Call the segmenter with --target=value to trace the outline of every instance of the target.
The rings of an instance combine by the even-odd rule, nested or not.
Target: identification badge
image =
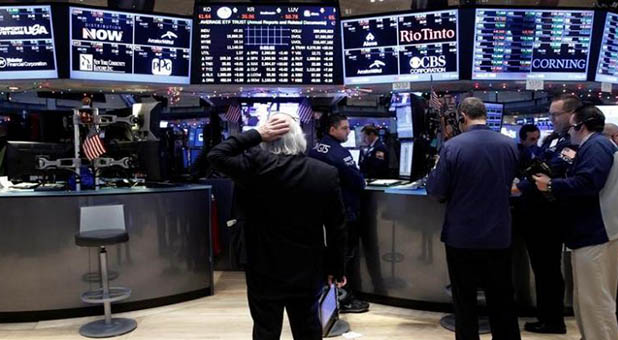
[[[560,158],[567,162],[567,163],[572,164],[576,156],[577,152],[571,148],[565,147],[561,152],[560,154]]]

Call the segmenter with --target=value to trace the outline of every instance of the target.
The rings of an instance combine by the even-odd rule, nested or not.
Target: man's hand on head
[[[261,137],[264,142],[270,142],[276,140],[280,138],[284,135],[289,132],[290,128],[289,122],[284,118],[280,116],[275,116],[270,118],[267,123],[258,127],[257,130]]]

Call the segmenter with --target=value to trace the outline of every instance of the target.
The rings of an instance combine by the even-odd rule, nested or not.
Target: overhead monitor
[[[400,156],[399,177],[402,178],[409,179],[412,174],[413,156],[414,142],[411,140],[405,140],[401,142]]]
[[[599,59],[596,74],[595,81],[600,82],[618,83],[618,14],[609,12],[607,15],[603,33],[603,37],[599,55]]]
[[[202,84],[297,84],[333,85],[342,83],[341,73],[339,13],[337,7],[330,5],[258,5],[235,3],[235,4],[198,6],[196,11],[200,40],[200,52],[199,69],[196,82]]]
[[[450,80],[459,80],[458,53],[458,10],[451,10],[349,19],[341,22],[342,30],[344,69],[344,83],[352,85],[361,84]]]
[[[504,104],[498,103],[492,103],[484,102],[487,113],[487,124],[492,130],[497,132],[501,132],[504,110]]]
[[[291,102],[289,103],[279,103],[279,106],[278,111],[294,115],[298,113],[299,105],[299,103],[295,102]]]
[[[357,149],[351,149],[347,150],[349,151],[357,167],[361,166],[360,165],[360,156],[361,150]]]
[[[50,6],[12,6],[10,7],[0,7],[0,80],[58,78],[55,56],[54,37],[51,8]]]
[[[185,18],[124,12],[88,8],[70,7],[70,56],[71,62],[70,77],[74,79],[120,81],[178,84],[190,84],[190,69],[192,20]]]
[[[350,129],[350,133],[349,133],[346,141],[342,143],[341,144],[342,147],[349,148],[356,148],[357,146],[357,137],[356,130],[354,129]],[[362,132],[361,135],[362,137]]]
[[[540,79],[554,81],[585,81],[587,77],[594,14],[592,10],[525,9],[478,8],[476,11],[472,73],[472,80],[513,80]]]
[[[614,105],[598,105],[597,108],[599,108],[603,113],[605,117],[605,123],[612,123],[618,125],[618,106]]]

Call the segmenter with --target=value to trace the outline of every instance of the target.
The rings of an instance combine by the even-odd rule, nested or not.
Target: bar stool
[[[107,252],[105,246],[127,242],[129,238],[125,225],[123,205],[104,205],[100,206],[80,207],[80,231],[75,236],[76,245],[82,247],[100,247],[99,259],[101,278],[101,288],[86,292],[81,295],[81,300],[86,303],[103,304],[105,319],[94,321],[81,326],[79,332],[82,336],[94,338],[101,338],[117,336],[133,331],[138,325],[134,319],[111,317],[111,303],[123,300],[130,296],[132,290],[122,287],[109,287],[109,282],[107,264]]]

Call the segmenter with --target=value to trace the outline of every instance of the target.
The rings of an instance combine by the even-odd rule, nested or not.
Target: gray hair
[[[307,143],[305,136],[301,128],[298,115],[284,112],[272,112],[267,115],[267,119],[263,119],[259,124],[260,126],[265,124],[272,117],[276,115],[284,115],[288,117],[288,121],[290,124],[290,131],[281,137],[281,138],[271,142],[263,142],[259,145],[262,149],[271,153],[276,154],[293,155],[302,154],[306,151]]]

